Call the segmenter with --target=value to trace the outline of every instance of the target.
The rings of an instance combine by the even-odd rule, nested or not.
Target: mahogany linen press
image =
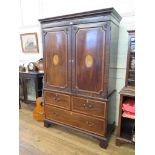
[[[47,127],[52,124],[56,124],[71,128],[97,138],[100,142],[100,147],[106,148],[108,144],[108,137],[115,127],[116,95],[116,77],[117,55],[119,28],[119,24],[121,17],[113,8],[104,9],[91,11],[42,19],[39,20],[41,24],[43,45],[44,65],[44,86],[43,90],[45,113],[44,127]]]

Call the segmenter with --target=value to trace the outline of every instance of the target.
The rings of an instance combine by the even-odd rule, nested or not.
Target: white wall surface
[[[128,37],[127,30],[135,29],[135,25],[134,4],[134,0],[96,0],[92,1],[88,0],[79,0],[77,1],[69,0],[20,0],[20,22],[19,33],[25,33],[38,32],[39,52],[38,54],[28,54],[22,53],[21,48],[20,46],[20,64],[23,63],[27,63],[31,61],[35,61],[42,57],[42,47],[41,32],[40,25],[38,21],[38,19],[68,14],[75,13],[92,10],[108,8],[109,7],[114,7],[118,13],[122,16],[122,19],[120,25],[119,37],[118,56],[118,62],[116,67],[117,71],[117,91],[116,120],[116,124],[118,123],[119,101],[119,94],[120,89],[124,86],[125,82],[126,63],[127,59]]]
[[[25,64],[25,65],[29,62],[37,61],[39,59],[43,57],[42,43],[41,32],[39,24],[38,26],[34,25],[34,26],[32,25],[30,26],[21,26],[19,30],[19,32],[20,34],[25,33],[37,32],[38,38],[39,53],[33,53],[31,54],[27,53],[23,53],[21,47],[20,48],[20,54],[19,52],[20,59],[19,63],[21,64]]]

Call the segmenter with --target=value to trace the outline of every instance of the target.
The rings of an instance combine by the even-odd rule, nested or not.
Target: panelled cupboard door
[[[72,90],[79,93],[92,96],[96,96],[100,97],[103,96],[106,91],[107,85],[107,70],[108,56],[107,54],[109,50],[109,28],[107,24],[102,22],[102,23],[83,24],[79,25],[74,25],[72,28],[72,38],[73,42],[72,44],[73,48],[73,53],[72,57],[73,61],[73,68],[75,68],[72,72],[73,83],[72,84]]]
[[[58,90],[64,90],[69,91],[71,86],[70,87],[71,75],[71,65],[69,61],[70,59],[71,54],[70,53],[70,27],[56,27],[58,28],[54,28],[44,29],[44,54],[45,62],[44,66],[45,72],[45,87],[48,88]]]

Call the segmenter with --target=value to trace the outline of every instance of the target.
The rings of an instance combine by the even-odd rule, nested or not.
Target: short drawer
[[[60,107],[70,110],[70,96],[68,95],[57,93],[45,91],[44,94],[44,98],[45,104],[53,105],[59,107]]]
[[[106,103],[104,102],[96,101],[88,99],[77,97],[72,97],[72,109],[73,111],[82,113],[87,114],[93,116],[95,116],[105,118],[106,116],[105,117],[106,111]]]
[[[74,112],[69,111],[54,107],[53,107],[49,105],[45,105],[45,117],[50,120],[51,120],[67,125],[84,130],[89,132],[94,133],[98,135],[102,135],[102,137],[105,133],[105,126],[106,128],[105,121],[103,119],[99,119],[88,116]]]

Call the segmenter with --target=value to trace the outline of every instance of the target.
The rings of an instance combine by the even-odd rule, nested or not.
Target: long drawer
[[[70,110],[70,96],[68,95],[57,93],[46,91],[44,91],[44,96],[45,104],[54,105],[54,106],[64,108]]]
[[[65,110],[54,107],[49,105],[45,105],[45,117],[48,119],[56,121],[60,123],[61,123],[77,128],[93,133],[104,136],[103,135],[105,134],[105,121],[103,119],[99,119],[88,116],[81,114]]]
[[[95,116],[99,117],[106,118],[106,103],[104,102],[96,101],[84,98],[76,97],[72,97],[72,109],[73,111],[82,113],[87,114],[91,116]]]

